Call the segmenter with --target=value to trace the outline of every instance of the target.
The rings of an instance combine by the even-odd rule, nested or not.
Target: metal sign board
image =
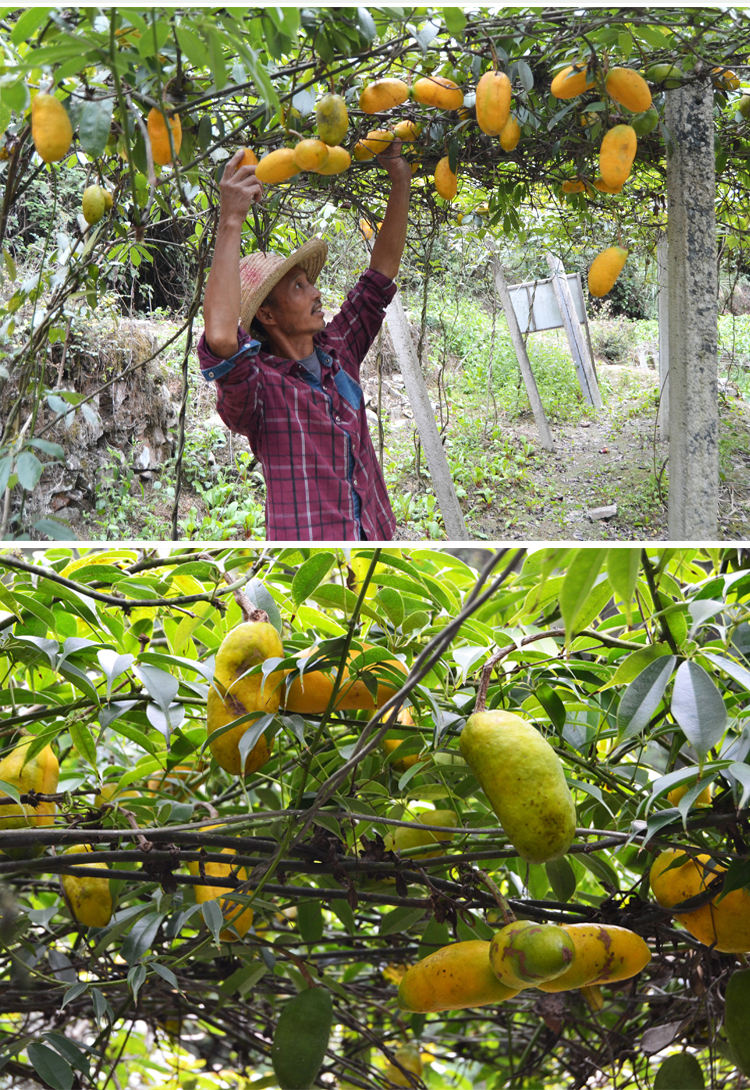
[[[553,286],[552,277],[531,282],[508,286],[513,308],[522,334],[552,329],[560,328],[564,325]],[[577,273],[566,274],[578,319],[582,323],[586,323],[586,314],[580,278]]]

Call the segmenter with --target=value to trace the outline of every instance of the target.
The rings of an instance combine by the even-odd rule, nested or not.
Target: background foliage
[[[54,827],[0,832],[0,849],[22,856],[1,862],[0,1086],[75,1087],[273,1087],[268,1051],[279,1011],[308,975],[333,993],[336,1023],[318,1087],[385,1087],[385,1061],[408,1039],[432,1056],[420,1085],[438,1088],[648,1086],[665,1055],[688,1047],[700,1059],[707,1087],[741,1086],[722,1035],[723,993],[738,959],[703,947],[654,903],[647,888],[653,855],[678,844],[726,864],[725,891],[750,883],[747,847],[750,570],[746,551],[733,549],[346,550],[59,550],[0,555],[0,728],[6,753],[25,730],[38,747],[51,741],[62,763]],[[284,715],[248,726],[276,736],[271,760],[244,783],[219,769],[206,748],[205,704],[216,649],[241,616],[234,595],[242,586],[283,634],[287,667],[299,669],[293,652],[318,644],[337,665],[367,638],[369,666],[384,675],[394,655],[410,669],[408,678],[385,711],[411,704],[416,727],[396,727],[361,712],[308,718]],[[650,944],[652,961],[636,979],[603,988],[602,1010],[591,1010],[577,992],[549,997],[530,988],[499,1007],[411,1017],[396,1009],[396,984],[403,967],[453,939],[490,938],[501,916],[481,873],[490,874],[520,916],[553,921],[603,921],[633,928]],[[528,866],[517,859],[457,747],[489,657],[495,657],[487,703],[533,718],[560,755],[578,806],[578,833],[570,852],[558,865]],[[220,942],[221,917],[194,902],[189,860],[212,861],[223,846],[233,846],[251,874],[232,896],[255,909],[254,925],[241,942]],[[106,928],[82,930],[71,917],[57,882],[72,865],[61,849],[88,842],[110,867],[117,912]],[[437,859],[387,852],[383,839],[396,824],[432,807],[458,811],[460,832]],[[422,759],[402,773],[380,746],[385,734]],[[107,806],[95,800],[105,782],[132,793]],[[678,783],[692,785],[676,808],[665,796]],[[694,808],[707,781],[715,788],[711,808]]]

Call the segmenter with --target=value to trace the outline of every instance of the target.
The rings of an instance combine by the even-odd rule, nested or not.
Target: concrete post
[[[660,440],[665,441],[669,440],[669,308],[667,254],[668,250],[666,236],[661,236],[657,243],[658,299],[659,355],[659,379],[660,399],[658,423]]]
[[[438,503],[440,507],[446,531],[450,540],[470,540],[436,423],[434,412],[400,297],[398,292],[386,309],[386,320],[417,427]]]
[[[718,462],[717,339],[718,303],[716,251],[713,90],[708,79],[666,92],[666,121],[673,143],[667,161],[668,215],[668,322],[670,385],[669,408],[669,503],[668,530],[671,541],[714,540],[718,537]]]

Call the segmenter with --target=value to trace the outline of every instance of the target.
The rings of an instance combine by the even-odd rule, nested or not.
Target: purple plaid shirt
[[[203,334],[198,345],[198,358],[204,377],[217,384],[217,411],[228,428],[246,436],[263,469],[267,488],[266,537],[270,540],[360,540],[360,526],[368,540],[390,540],[396,525],[382,474],[369,433],[362,389],[358,384],[360,365],[383,321],[384,311],[396,292],[395,283],[379,272],[366,270],[334,318],[313,340],[323,367],[320,385],[298,361],[286,360],[258,350],[258,342],[240,327],[238,332],[239,352],[228,361],[211,354]],[[355,509],[355,490],[361,501],[359,521]]]

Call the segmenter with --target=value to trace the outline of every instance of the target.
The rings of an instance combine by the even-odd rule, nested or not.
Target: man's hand
[[[244,156],[244,148],[227,161],[220,185],[220,220],[238,220],[243,224],[252,203],[260,203],[263,196],[263,185],[255,176],[256,165],[240,166]]]
[[[377,157],[378,162],[387,172],[392,182],[399,180],[411,180],[412,174],[411,167],[402,154],[402,141],[396,137],[391,144],[381,153]]]

